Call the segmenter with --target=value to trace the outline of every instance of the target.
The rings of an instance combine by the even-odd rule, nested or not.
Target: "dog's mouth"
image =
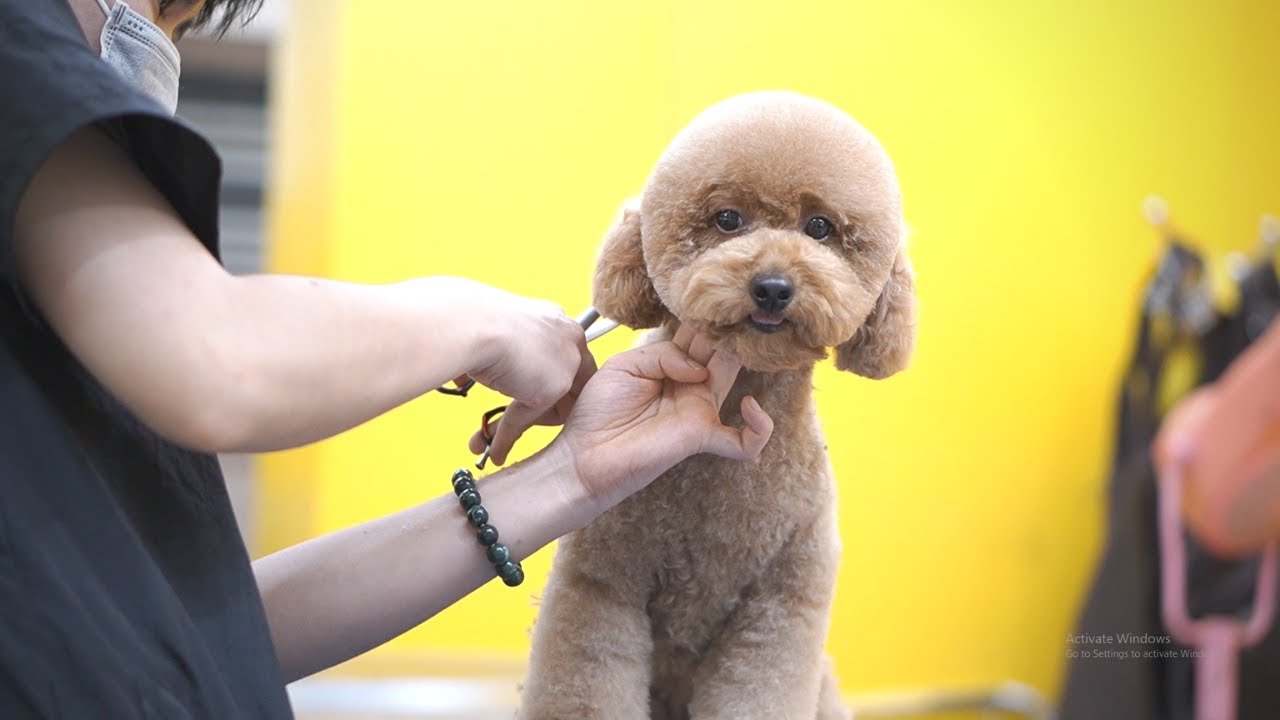
[[[758,331],[767,334],[775,333],[785,328],[788,323],[787,319],[781,314],[774,314],[757,311],[750,314],[746,319],[745,323]]]

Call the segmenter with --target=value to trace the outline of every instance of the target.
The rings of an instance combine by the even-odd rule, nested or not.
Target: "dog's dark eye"
[[[832,222],[826,218],[821,216],[816,216],[809,219],[804,229],[805,234],[817,240],[821,241],[826,239],[831,235],[834,230],[834,226]]]
[[[718,212],[715,217],[714,221],[717,228],[722,231],[728,233],[734,232],[741,228],[743,224],[741,214],[734,210],[726,209]]]

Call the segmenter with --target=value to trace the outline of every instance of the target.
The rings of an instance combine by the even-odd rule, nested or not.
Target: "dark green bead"
[[[475,481],[469,477],[463,477],[454,480],[453,486],[455,494],[460,494],[467,490],[473,490],[477,487]]]
[[[491,546],[497,542],[499,535],[498,531],[494,526],[486,524],[480,527],[477,532],[477,538],[482,545],[487,546]]]
[[[490,562],[496,565],[500,565],[507,562],[510,558],[510,551],[505,545],[498,543],[489,547],[487,551],[487,556]]]
[[[473,489],[467,489],[458,494],[458,498],[463,509],[470,509],[481,504],[481,497],[477,490]]]
[[[461,479],[474,479],[472,474],[467,468],[461,468],[456,470],[452,477],[452,481],[455,486]]]
[[[484,525],[488,522],[489,516],[488,511],[478,504],[467,511],[468,518],[473,525],[478,528]]]
[[[512,587],[520,585],[524,579],[524,574],[520,564],[508,561],[496,567],[496,574],[501,578],[505,585]]]

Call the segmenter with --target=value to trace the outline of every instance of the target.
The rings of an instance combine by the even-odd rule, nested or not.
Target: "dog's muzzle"
[[[774,333],[786,326],[785,311],[795,296],[795,290],[790,280],[783,275],[775,273],[757,275],[749,284],[749,292],[757,309],[748,316],[747,322],[755,329],[765,333]]]

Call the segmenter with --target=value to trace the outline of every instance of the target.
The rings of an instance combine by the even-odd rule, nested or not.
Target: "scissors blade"
[[[598,310],[593,307],[588,307],[578,318],[577,322],[584,330],[589,329],[601,316]]]
[[[586,332],[586,341],[590,343],[621,326],[619,322],[605,318],[601,324]]]
[[[578,322],[586,332],[586,341],[589,343],[620,327],[620,323],[603,317],[594,307],[589,307],[578,317]],[[596,323],[603,320],[602,324],[593,328]]]

